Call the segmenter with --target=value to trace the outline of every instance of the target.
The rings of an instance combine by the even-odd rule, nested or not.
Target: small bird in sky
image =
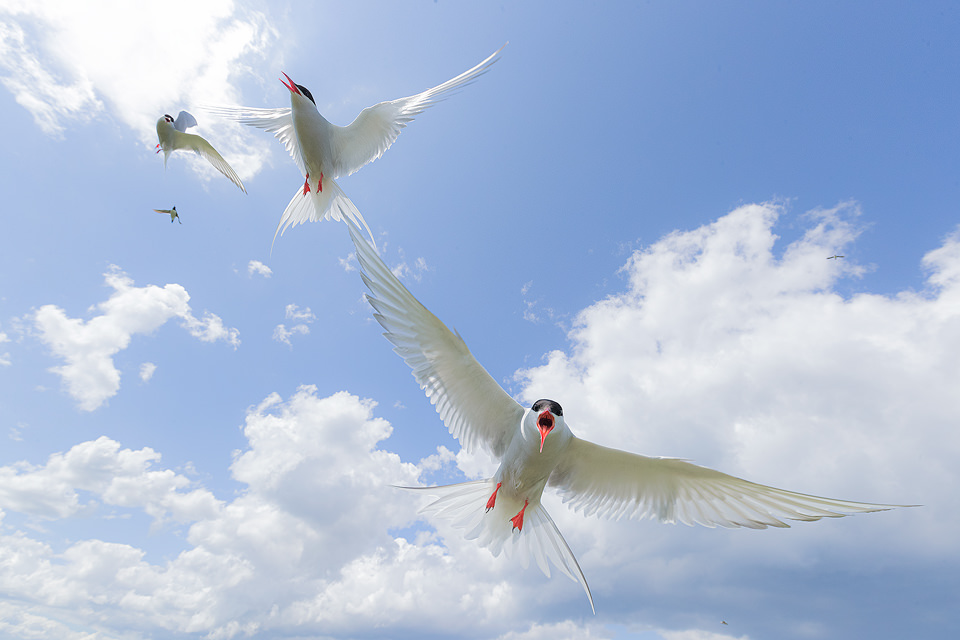
[[[280,80],[290,92],[291,107],[271,109],[240,107],[207,107],[211,113],[271,132],[284,145],[305,178],[282,214],[274,239],[288,227],[309,221],[349,219],[371,232],[361,214],[334,180],[349,175],[381,156],[395,141],[404,127],[416,116],[451,92],[470,83],[486,72],[496,59],[502,48],[471,69],[435,87],[409,97],[379,103],[363,110],[350,125],[343,127],[332,124],[321,115],[312,93],[305,86],[295,83],[285,72]]]
[[[160,210],[154,209],[154,211],[160,213],[170,215],[172,224],[175,219],[178,223],[183,224],[180,220],[175,206],[171,209],[166,209]]]
[[[156,146],[157,152],[163,151],[165,167],[169,155],[176,150],[188,150],[193,151],[207,160],[219,171],[246,193],[245,189],[239,177],[233,169],[216,150],[211,144],[199,135],[186,133],[186,129],[198,125],[196,120],[189,112],[181,111],[176,119],[167,113],[157,121],[157,131],[159,142]]]
[[[356,225],[348,224],[364,281],[371,293],[366,297],[395,352],[403,358],[452,435],[468,450],[483,447],[501,462],[496,472],[488,479],[445,486],[405,487],[439,497],[422,510],[448,519],[493,553],[519,551],[522,566],[527,567],[531,555],[545,574],[550,575],[548,560],[562,572],[581,584],[595,612],[592,594],[577,560],[540,500],[545,486],[554,487],[575,511],[607,517],[649,517],[669,522],[758,529],[789,526],[783,519],[810,521],[856,513],[886,510],[900,505],[870,504],[812,496],[758,484],[676,458],[648,457],[602,446],[576,437],[568,427],[563,409],[557,401],[541,398],[526,409],[505,392],[473,356],[458,332],[453,332],[415,298],[384,263]]]
[[[842,255],[834,255],[827,258],[828,259],[834,259],[843,258],[846,256]]]

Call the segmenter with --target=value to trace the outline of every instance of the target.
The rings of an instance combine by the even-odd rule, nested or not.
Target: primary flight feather
[[[186,129],[197,125],[196,119],[189,113],[182,110],[176,119],[167,114],[158,120],[156,126],[159,142],[156,146],[157,152],[164,151],[164,167],[168,158],[173,151],[180,150],[192,151],[205,158],[219,171],[246,193],[245,189],[239,177],[233,169],[207,140],[198,135],[186,133]]]
[[[545,486],[554,487],[574,510],[605,517],[655,518],[665,522],[759,529],[790,526],[783,520],[809,521],[855,513],[886,510],[898,505],[872,504],[812,496],[758,484],[678,459],[649,457],[604,447],[576,437],[568,428],[560,403],[542,398],[526,409],[505,392],[472,355],[462,338],[450,330],[412,295],[384,263],[354,225],[348,225],[364,281],[372,294],[366,296],[396,353],[402,356],[449,430],[467,450],[482,446],[501,461],[496,473],[490,479],[437,487],[412,488],[439,497],[423,510],[448,518],[496,555],[502,551],[517,552],[524,567],[532,557],[549,577],[549,562],[582,585],[593,609],[593,598],[577,560],[540,501]]]

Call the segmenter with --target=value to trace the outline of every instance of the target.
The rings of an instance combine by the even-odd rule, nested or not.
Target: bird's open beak
[[[286,82],[282,77],[280,80],[288,90],[298,95],[302,95],[300,91],[294,82],[285,72],[281,72],[286,79]]]
[[[547,409],[539,415],[537,425],[540,432],[541,438],[540,452],[542,453],[545,439],[547,435],[555,426],[555,420],[553,415]]]

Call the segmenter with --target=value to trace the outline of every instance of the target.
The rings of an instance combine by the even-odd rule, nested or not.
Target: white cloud
[[[6,2],[0,10],[4,17],[0,24],[0,80],[22,106],[29,110],[40,128],[49,135],[60,136],[70,124],[88,122],[109,112],[109,118],[127,124],[150,147],[156,142],[155,121],[162,115],[204,104],[238,103],[237,72],[246,69],[245,59],[266,56],[279,37],[265,15],[225,0],[201,3],[173,0],[150,12],[125,2],[108,2],[84,7],[68,2]],[[257,172],[263,160],[266,144],[239,130],[197,115],[203,136],[213,131],[212,141],[242,176]],[[212,176],[207,167],[197,161],[196,166]]]
[[[78,401],[80,408],[86,411],[95,410],[120,389],[120,373],[114,365],[113,356],[128,345],[133,335],[152,332],[172,318],[179,317],[190,334],[206,342],[224,340],[236,348],[239,343],[238,330],[224,327],[221,318],[206,312],[202,321],[194,317],[188,304],[189,294],[179,284],[168,284],[161,288],[154,285],[135,287],[133,281],[115,265],[105,275],[106,283],[115,290],[108,300],[95,306],[102,313],[87,321],[68,317],[63,310],[52,304],[41,306],[31,317],[40,338],[56,356],[65,360],[66,364],[50,369],[61,377],[70,395]]]
[[[248,275],[252,276],[255,273],[269,279],[272,274],[272,270],[265,264],[258,260],[250,260],[248,264]]]
[[[286,325],[281,323],[276,326],[272,336],[274,340],[288,345],[292,347],[290,339],[295,334],[305,335],[309,334],[309,327],[304,324],[296,325],[287,330]]]
[[[52,454],[43,467],[20,463],[0,468],[0,508],[48,519],[68,517],[97,510],[97,502],[83,499],[79,491],[95,493],[105,504],[142,509],[158,521],[168,518],[183,522],[211,516],[217,512],[218,503],[208,491],[201,489],[186,490],[192,485],[190,480],[169,470],[152,470],[152,465],[160,460],[160,455],[149,447],[139,450],[121,449],[119,443],[106,437],[76,445],[65,453]]]
[[[149,362],[145,362],[141,364],[139,376],[140,375],[141,381],[146,382],[150,380],[155,372],[157,367],[155,363]]]
[[[307,308],[301,310],[298,305],[290,303],[285,308],[285,316],[287,319],[312,323],[316,318],[316,317],[308,306]]]
[[[9,352],[0,353],[0,366],[10,366],[12,363]],[[6,333],[0,330],[0,344],[10,341]]]
[[[288,329],[285,324],[280,324],[275,327],[273,335],[273,339],[292,347],[290,339],[294,334],[306,335],[310,332],[308,324],[315,321],[316,317],[310,308],[300,309],[298,305],[290,303],[285,308],[285,318],[291,320],[300,322]]]
[[[707,623],[689,622],[719,610],[732,623],[759,605],[784,613],[784,628],[816,631],[818,606],[848,607],[848,596],[834,590],[803,598],[801,576],[829,567],[832,583],[869,565],[873,583],[907,575],[912,581],[957,556],[955,501],[959,372],[952,358],[960,344],[960,238],[953,236],[927,255],[928,289],[886,296],[861,293],[845,298],[833,292],[837,282],[857,272],[857,264],[824,259],[854,242],[858,232],[852,207],[814,213],[802,238],[777,251],[776,206],[745,206],[705,227],[669,236],[632,256],[625,267],[626,290],[586,308],[578,317],[568,351],[551,353],[542,366],[522,372],[524,397],[555,397],[579,436],[651,455],[679,455],[763,482],[851,499],[923,501],[926,507],[807,524],[783,531],[731,531],[585,518],[562,507],[551,493],[544,501],[579,559],[598,603],[596,622],[577,584],[559,575],[551,579],[490,554],[440,522],[435,532],[415,523],[416,497],[387,486],[415,484],[457,466],[482,465],[478,457],[441,450],[413,465],[385,448],[393,427],[375,414],[375,404],[344,392],[322,397],[310,386],[285,399],[274,393],[249,410],[242,430],[248,444],[236,454],[230,471],[242,490],[224,502],[161,464],[151,449],[129,450],[106,438],[80,444],[37,467],[22,463],[0,469],[0,508],[43,518],[96,517],[102,504],[142,509],[156,520],[185,522],[185,549],[174,557],[152,560],[136,546],[98,540],[49,543],[5,523],[0,530],[0,589],[7,597],[2,619],[24,637],[28,615],[38,638],[54,638],[63,627],[117,637],[178,633],[206,637],[352,637],[375,635],[534,639],[547,637],[608,638],[661,613],[674,624],[640,627],[641,637],[727,639],[745,635],[721,626],[719,614]]]

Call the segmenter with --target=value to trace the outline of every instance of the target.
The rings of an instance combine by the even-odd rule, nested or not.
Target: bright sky
[[[0,101],[5,133],[0,152],[4,221],[0,247],[0,638],[47,640],[181,638],[407,638],[683,640],[942,637],[954,627],[960,586],[960,393],[960,162],[960,10],[955,3],[230,2],[92,3],[0,1]],[[310,89],[328,120],[347,125],[365,106],[423,91],[473,66],[508,41],[500,60],[477,82],[417,117],[382,158],[339,183],[372,227],[383,257],[427,308],[462,335],[476,357],[517,400],[557,399],[576,435],[637,453],[680,457],[765,484],[836,498],[924,506],[756,532],[589,518],[568,510],[548,489],[544,502],[577,556],[597,601],[594,617],[578,584],[490,554],[452,528],[419,517],[420,498],[388,485],[444,483],[492,474],[491,460],[462,452],[372,318],[345,225],[325,221],[291,228],[270,247],[281,212],[304,178],[270,134],[214,118],[202,105],[288,106],[281,70]],[[185,109],[245,181],[247,196],[206,163],[180,151],[164,163],[154,152],[156,118]],[[182,226],[151,211],[177,206]]]

